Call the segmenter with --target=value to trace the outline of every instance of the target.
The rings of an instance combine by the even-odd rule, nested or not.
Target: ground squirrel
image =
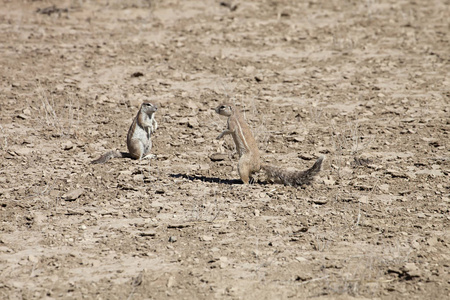
[[[305,171],[291,171],[268,165],[261,165],[259,152],[257,144],[250,129],[236,108],[230,105],[220,105],[215,108],[215,112],[221,115],[228,117],[227,124],[227,129],[222,132],[216,139],[221,139],[226,135],[231,134],[233,138],[237,151],[239,155],[238,170],[240,177],[244,184],[248,184],[253,174],[261,170],[265,171],[268,181],[293,186],[309,184],[320,171],[324,156],[319,157],[313,166],[309,169]]]
[[[222,132],[216,139],[221,139],[226,135],[231,134],[233,138],[237,151],[239,155],[238,172],[242,181],[246,184],[249,183],[252,174],[258,172],[261,168],[259,150],[256,142],[248,126],[238,111],[233,106],[227,105],[221,105],[214,109],[219,115],[228,116],[227,125],[227,129]]]
[[[148,102],[143,102],[140,107],[140,108],[129,129],[127,136],[127,144],[128,152],[112,151],[106,153],[97,159],[91,162],[93,164],[105,163],[112,158],[127,158],[140,159],[154,156],[149,153],[152,147],[151,134],[157,130],[157,123],[155,119],[155,113],[158,107]]]

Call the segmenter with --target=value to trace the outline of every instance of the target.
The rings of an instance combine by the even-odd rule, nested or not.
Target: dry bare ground
[[[13,1],[1,0],[0,19],[0,164],[0,299],[307,299],[377,298],[382,299],[448,299],[450,295],[450,170],[449,151],[450,109],[450,1],[359,1],[244,1],[234,2],[179,0],[156,1],[132,0]],[[328,156],[321,174],[312,185],[301,189],[267,183],[262,175],[249,187],[239,183],[232,139],[215,140],[226,122],[210,109],[223,102],[237,103],[257,137],[264,161],[285,167],[308,168],[319,155]],[[89,165],[90,160],[111,149],[126,150],[125,137],[132,119],[143,99],[157,103],[159,128],[153,138],[156,160],[115,159],[104,165]],[[210,160],[214,153],[222,153],[222,161]]]

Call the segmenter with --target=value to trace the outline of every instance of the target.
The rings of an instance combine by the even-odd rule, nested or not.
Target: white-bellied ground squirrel
[[[158,107],[148,102],[143,102],[140,107],[140,108],[129,129],[127,136],[127,144],[128,152],[110,151],[106,153],[97,159],[91,162],[93,164],[105,163],[112,158],[127,158],[140,159],[154,156],[150,152],[152,145],[151,137],[152,133],[156,131],[157,127],[157,123],[155,119],[155,113]]]
[[[248,184],[253,174],[262,169],[265,173],[269,182],[280,183],[292,186],[297,186],[309,184],[320,171],[324,156],[319,157],[312,167],[304,171],[292,171],[269,165],[261,165],[260,157],[257,143],[256,142],[250,129],[241,115],[235,107],[230,105],[220,105],[214,109],[219,115],[228,116],[227,127],[216,139],[221,139],[226,135],[231,134],[233,138],[237,151],[239,155],[238,170],[240,177],[244,184]]]

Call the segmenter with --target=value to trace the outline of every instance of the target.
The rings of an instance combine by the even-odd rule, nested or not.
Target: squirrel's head
[[[157,106],[149,102],[143,102],[141,105],[141,106],[140,110],[145,113],[150,115],[158,110]]]
[[[229,105],[220,105],[215,108],[215,112],[219,114],[220,115],[226,116],[230,116],[233,112],[233,107]]]

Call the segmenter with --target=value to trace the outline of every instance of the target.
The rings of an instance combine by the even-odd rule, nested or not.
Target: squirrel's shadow
[[[171,174],[168,176],[175,178],[183,178],[191,181],[198,180],[202,181],[203,182],[223,184],[232,185],[238,184],[241,185],[244,183],[241,180],[237,179],[222,179],[214,177],[209,177],[196,175],[178,174]],[[267,185],[268,183],[264,181],[255,181],[257,182],[253,182],[250,184]]]
[[[195,175],[179,174],[181,173],[177,174],[172,174],[168,175],[171,177],[178,178],[183,178],[191,181],[198,180],[203,181],[201,182],[215,183],[219,183],[231,185],[238,184],[243,184],[241,180],[235,179],[222,179],[214,177],[210,177]]]

